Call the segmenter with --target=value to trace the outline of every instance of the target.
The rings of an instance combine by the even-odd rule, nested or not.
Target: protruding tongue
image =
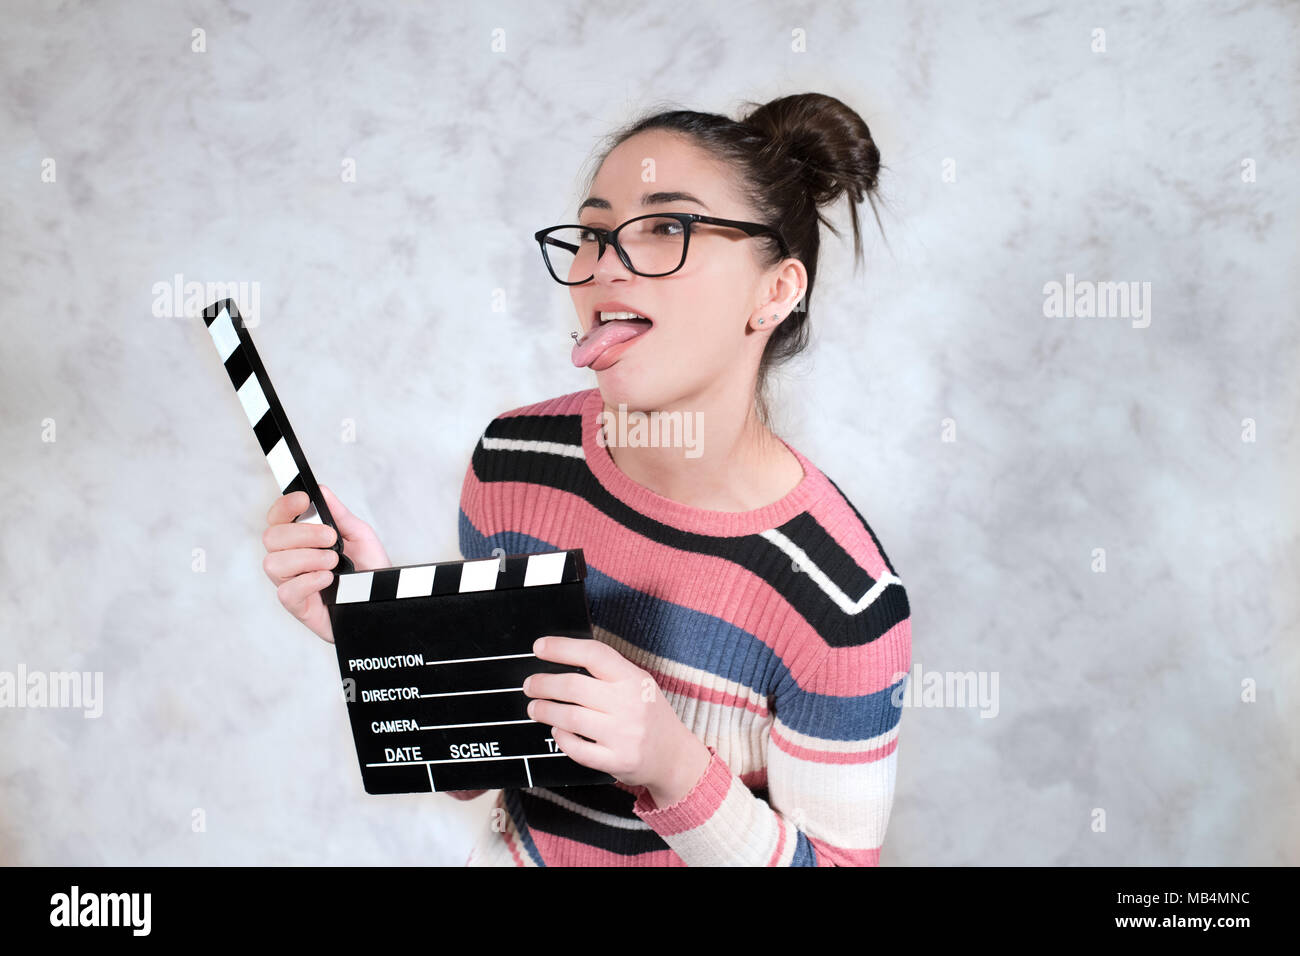
[[[580,368],[590,366],[607,349],[642,334],[652,326],[652,321],[641,319],[615,320],[593,326],[587,333],[577,340],[572,350],[571,358],[574,365]]]

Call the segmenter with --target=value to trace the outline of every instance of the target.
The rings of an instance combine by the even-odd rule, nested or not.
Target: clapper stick
[[[333,547],[340,555],[332,582],[320,591],[330,619],[363,785],[370,794],[587,785],[613,782],[614,776],[579,764],[556,747],[551,728],[528,717],[522,683],[530,673],[588,673],[582,668],[537,658],[531,647],[544,634],[593,639],[590,612],[585,589],[586,566],[582,548],[358,571],[343,554],[341,535]],[[206,307],[202,317],[281,492],[306,491],[313,505],[296,521],[326,524],[338,530],[233,300],[225,299]]]
[[[209,305],[203,312],[204,322],[282,494],[305,490],[310,499],[310,506],[294,521],[305,523],[324,523],[336,531],[336,541],[331,547],[339,556],[336,572],[352,572],[355,568],[343,552],[343,540],[326,503],[234,301],[226,298]],[[333,582],[324,596],[327,601],[332,599],[334,589]]]

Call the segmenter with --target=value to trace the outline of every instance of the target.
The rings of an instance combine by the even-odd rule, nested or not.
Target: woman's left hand
[[[535,699],[528,706],[528,716],[553,728],[556,745],[578,763],[609,773],[626,785],[647,787],[658,806],[672,804],[692,790],[707,768],[711,756],[702,741],[683,724],[651,675],[599,640],[547,636],[535,642],[534,651],[541,659],[583,667],[591,676],[577,673],[534,673],[524,683],[524,692]]]

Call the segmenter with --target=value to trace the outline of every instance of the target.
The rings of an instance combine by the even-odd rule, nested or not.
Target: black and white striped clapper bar
[[[321,592],[330,618],[364,790],[376,794],[611,783],[613,776],[577,763],[557,748],[550,727],[528,718],[522,683],[531,673],[587,673],[583,668],[537,659],[531,647],[544,634],[592,639],[583,550],[577,549],[357,571],[341,552],[334,581]],[[337,529],[233,300],[225,299],[208,306],[202,317],[282,493],[306,490],[313,505],[298,521],[318,521]]]

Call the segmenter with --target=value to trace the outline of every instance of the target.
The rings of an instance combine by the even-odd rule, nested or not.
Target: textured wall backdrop
[[[784,378],[779,430],[842,486],[879,535],[912,598],[915,689],[970,672],[997,702],[930,697],[905,711],[884,864],[1300,864],[1298,773],[1297,272],[1300,7],[1294,4],[736,3],[204,3],[5,4],[0,50],[0,271],[4,369],[0,390],[0,673],[102,673],[102,710],[0,707],[0,862],[29,864],[462,863],[492,798],[464,805],[445,795],[370,797],[361,789],[333,651],[284,612],[261,568],[263,520],[276,493],[199,321],[154,287],[171,282],[243,282],[258,295],[255,338],[318,476],[376,528],[397,564],[456,558],[459,484],[480,431],[497,412],[596,384],[568,361],[575,319],[567,293],[547,277],[531,232],[572,212],[591,152],[610,129],[661,103],[734,114],[743,102],[810,90],[839,96],[865,116],[882,151],[885,243],[864,205],[867,269],[853,273],[850,241],[825,234],[811,353]],[[1051,316],[1050,284],[1133,283],[1132,314]]]

